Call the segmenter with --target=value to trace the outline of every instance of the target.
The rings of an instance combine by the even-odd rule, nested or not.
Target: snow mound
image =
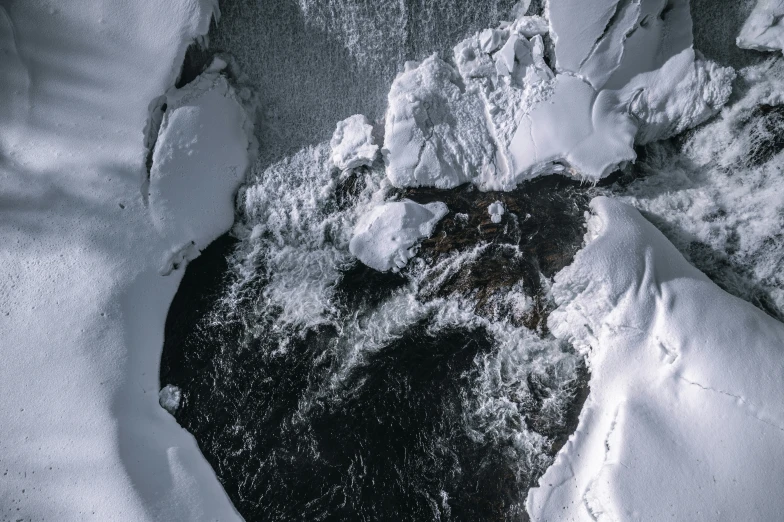
[[[743,26],[739,35],[736,40],[736,44],[741,48],[768,51],[784,50],[784,0],[758,0],[757,4]]]
[[[445,203],[436,202],[423,205],[407,200],[396,202],[386,203],[372,209],[369,213],[361,217],[356,226],[349,246],[350,252],[366,265],[378,271],[401,270],[416,253],[417,244],[421,239],[430,237],[436,224],[449,212]]]
[[[553,0],[548,3],[549,27],[539,17],[523,17],[494,29],[483,30],[454,47],[455,69],[434,57],[420,64],[412,63],[397,77],[390,92],[385,145],[389,178],[396,187],[425,185],[446,188],[473,181],[481,190],[510,190],[523,181],[546,173],[561,172],[596,181],[636,158],[633,145],[671,137],[710,118],[728,101],[735,72],[700,57],[693,50],[692,25],[688,0],[644,0],[637,2],[602,0],[598,6],[575,0]],[[554,43],[556,72],[547,65],[543,34],[548,31]]]
[[[590,394],[581,413],[578,428],[536,487],[530,490],[527,505],[532,520],[622,520],[626,519],[735,520],[775,520],[784,508],[779,492],[784,485],[784,405],[770,398],[784,394],[783,325],[747,303],[724,292],[690,265],[663,235],[630,206],[601,196],[591,203],[595,215],[588,220],[587,245],[571,265],[556,276],[552,292],[558,306],[547,321],[555,337],[570,341],[587,356],[591,370]]]
[[[164,102],[167,106],[155,145],[149,185],[149,201],[150,213],[157,230],[173,246],[161,270],[166,275],[182,262],[193,258],[211,242],[231,227],[234,220],[234,197],[249,165],[252,142],[252,121],[244,109],[242,101],[221,71],[225,63],[217,58],[212,67],[183,88],[172,90],[166,94]]]
[[[407,62],[405,71],[397,76],[389,93],[385,127],[384,153],[387,163],[387,174],[392,184],[398,187],[431,186],[446,189],[471,181],[477,173],[494,172],[494,147],[484,121],[483,106],[477,92],[463,91],[461,78],[455,69],[434,54],[421,63]]]
[[[491,217],[491,221],[496,224],[501,223],[505,211],[503,203],[500,201],[495,201],[488,206],[488,212]]]
[[[167,385],[159,391],[159,404],[168,412],[173,415],[179,407],[181,402],[182,394],[181,390],[177,386],[171,385]]]
[[[336,167],[342,170],[346,170],[365,165],[372,165],[379,147],[374,142],[373,127],[370,121],[363,115],[356,114],[338,123],[330,143],[332,151],[332,160]]]

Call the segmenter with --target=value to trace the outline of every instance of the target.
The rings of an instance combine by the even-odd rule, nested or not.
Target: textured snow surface
[[[0,334],[2,340],[0,450],[3,474],[0,490],[0,520],[237,520],[236,513],[194,441],[158,403],[158,374],[166,313],[181,278],[181,269],[164,278],[158,272],[174,246],[195,239],[191,236],[160,235],[157,218],[179,220],[180,213],[153,216],[146,197],[145,130],[151,104],[173,86],[188,43],[206,33],[216,5],[211,0],[51,2],[32,0],[0,3],[0,122],[0,184],[3,188],[0,221]],[[184,112],[176,120],[197,123]],[[199,178],[198,172],[191,172],[184,185]],[[173,116],[166,132],[177,133]]]
[[[588,221],[588,244],[571,265],[557,275],[552,291],[558,306],[548,320],[555,336],[568,340],[587,355],[591,370],[590,392],[576,431],[528,497],[528,508],[533,520],[717,520],[775,520],[784,508],[779,492],[784,486],[784,405],[774,398],[784,394],[784,326],[749,304],[726,293],[690,265],[663,235],[630,206],[601,196],[592,202],[594,216]]]
[[[374,142],[372,123],[363,115],[354,115],[338,123],[330,144],[332,151],[332,160],[335,166],[342,170],[345,170],[365,165],[372,165],[379,147]]]
[[[448,212],[447,206],[439,201],[423,205],[407,200],[381,204],[367,214],[361,217],[356,226],[349,246],[351,253],[366,265],[379,271],[397,271],[405,266],[416,253],[417,244],[420,240],[431,236],[435,226]]]
[[[161,271],[165,276],[183,262],[193,258],[210,243],[232,226],[234,219],[234,195],[248,168],[251,147],[252,123],[235,91],[220,71],[222,63],[216,59],[216,65],[181,89],[174,89],[165,96],[167,107],[155,146],[150,176],[149,203],[151,216],[158,232],[172,243],[172,257],[164,261]]]
[[[784,0],[758,0],[757,4],[742,28],[736,40],[737,45],[742,48],[765,51],[784,50],[784,7]]]
[[[553,0],[548,3],[549,33],[555,44],[556,72],[547,66],[542,35],[545,29],[542,18],[524,17],[495,29],[484,30],[458,44],[453,51],[457,70],[435,58],[411,64],[396,78],[389,96],[385,145],[389,178],[395,186],[431,186],[446,188],[471,181],[484,190],[508,190],[527,179],[546,173],[563,172],[584,179],[598,180],[635,158],[634,145],[671,137],[710,118],[728,101],[735,72],[730,68],[721,67],[696,55],[692,45],[692,25],[688,0],[645,0],[638,2],[603,0],[597,5],[576,0]]]
[[[780,143],[784,134],[784,111],[781,107],[784,90],[784,65],[778,60],[745,69],[741,75],[743,95],[715,119],[693,133],[678,148],[664,142],[647,147],[645,160],[638,164],[643,177],[626,186],[613,188],[613,193],[639,209],[697,266],[732,294],[752,302],[780,319],[784,317],[784,189],[782,183]]]

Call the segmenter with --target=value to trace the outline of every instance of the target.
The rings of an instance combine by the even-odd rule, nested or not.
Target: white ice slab
[[[383,204],[374,208],[370,212],[359,219],[349,246],[351,253],[366,265],[378,271],[399,270],[415,255],[419,241],[431,236],[436,224],[445,216],[448,210],[444,203],[436,202],[424,205],[408,200]]]

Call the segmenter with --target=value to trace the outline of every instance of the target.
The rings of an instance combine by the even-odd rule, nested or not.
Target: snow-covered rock
[[[335,166],[342,170],[346,170],[365,165],[372,165],[378,150],[378,145],[374,143],[373,127],[370,121],[363,115],[356,114],[338,123],[330,143],[332,151],[332,160]]]
[[[635,158],[634,145],[670,137],[701,123],[716,113],[728,101],[735,72],[699,57],[693,49],[692,24],[688,0],[644,0],[637,2],[602,0],[597,4],[573,0],[552,0],[548,3],[549,33],[554,42],[557,75],[546,64],[543,38],[545,19],[527,16],[495,29],[487,29],[459,43],[453,51],[460,78],[456,78],[447,64],[427,62],[400,75],[390,94],[386,144],[389,178],[397,187],[426,185],[445,188],[471,181],[483,190],[510,190],[523,181],[545,173],[563,172],[585,179],[598,180]]]
[[[595,215],[588,220],[588,244],[571,265],[557,275],[552,291],[558,306],[547,322],[556,337],[568,340],[588,357],[591,373],[590,394],[581,413],[578,428],[543,477],[529,493],[527,505],[532,520],[716,520],[774,520],[784,509],[784,502],[778,493],[784,486],[784,404],[771,398],[784,395],[784,326],[746,302],[726,294],[694,267],[634,208],[602,196],[591,203]]]
[[[545,163],[565,163],[581,177],[596,180],[606,176],[623,164],[636,158],[634,144],[663,139],[703,122],[717,112],[729,99],[734,71],[695,56],[688,0],[644,0],[640,2],[622,2],[618,0],[603,0],[599,6],[571,0],[553,0],[548,4],[552,36],[554,40],[558,75],[552,98],[534,108],[517,129],[511,147],[512,165],[510,169],[513,174],[536,173]]]
[[[477,92],[462,89],[462,80],[454,68],[433,54],[421,63],[407,62],[405,71],[398,75],[391,87],[385,127],[384,153],[387,164],[387,173],[392,184],[398,187],[431,186],[442,188],[451,188],[470,181],[476,176],[495,171],[494,159],[495,149],[485,124],[483,104]]]
[[[172,415],[176,412],[180,405],[182,396],[181,390],[176,386],[169,384],[162,388],[159,393],[159,404]]]
[[[505,210],[503,203],[500,201],[495,201],[488,206],[488,213],[491,218],[491,222],[498,224],[502,221]]]
[[[404,200],[383,204],[374,208],[370,212],[359,219],[349,246],[351,253],[367,266],[379,271],[397,271],[405,266],[416,253],[418,241],[431,236],[436,224],[449,212],[445,203],[437,202],[422,205],[409,200]]]
[[[237,94],[221,71],[225,63],[217,58],[212,67],[193,81],[180,89],[174,89],[165,96],[166,109],[155,145],[150,175],[149,196],[150,213],[157,229],[172,245],[171,254],[162,263],[162,273],[167,274],[181,263],[194,257],[211,242],[232,226],[234,219],[234,194],[242,181],[249,164],[252,141],[252,122]]]
[[[766,51],[784,50],[784,0],[759,0],[743,26],[736,40],[737,45],[742,48]]]

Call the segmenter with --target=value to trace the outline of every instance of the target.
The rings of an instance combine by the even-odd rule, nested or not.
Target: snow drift
[[[784,406],[774,398],[784,394],[784,326],[751,305],[725,293],[694,267],[650,224],[634,208],[602,196],[591,203],[595,215],[588,220],[588,244],[572,264],[556,276],[552,292],[559,307],[550,315],[549,326],[557,337],[568,340],[587,355],[591,370],[590,394],[581,414],[579,426],[552,466],[529,493],[528,508],[533,520],[715,519],[772,520],[784,510],[779,492],[784,485],[780,470],[784,462]]]
[[[210,0],[140,1],[130,2],[108,0],[100,2],[4,2],[0,7],[0,42],[4,61],[0,71],[0,177],[4,189],[0,213],[0,337],[2,341],[0,451],[4,473],[0,494],[1,518],[33,520],[235,520],[239,518],[193,438],[158,404],[158,374],[166,313],[181,278],[181,269],[164,278],[158,271],[174,249],[193,240],[199,245],[228,225],[222,212],[204,212],[194,224],[204,228],[188,232],[192,215],[179,212],[190,207],[177,197],[193,198],[192,203],[227,205],[244,160],[238,157],[229,162],[237,171],[223,171],[225,158],[205,158],[184,144],[191,138],[220,139],[201,126],[207,113],[222,112],[218,124],[237,112],[218,90],[207,90],[190,103],[183,98],[166,119],[152,179],[150,205],[146,204],[145,128],[151,102],[165,94],[175,82],[187,45],[206,34],[217,5]],[[224,143],[226,151],[245,152],[247,140],[235,126],[219,126],[239,143]],[[217,191],[207,195],[188,187]],[[185,163],[199,157],[206,165]]]

